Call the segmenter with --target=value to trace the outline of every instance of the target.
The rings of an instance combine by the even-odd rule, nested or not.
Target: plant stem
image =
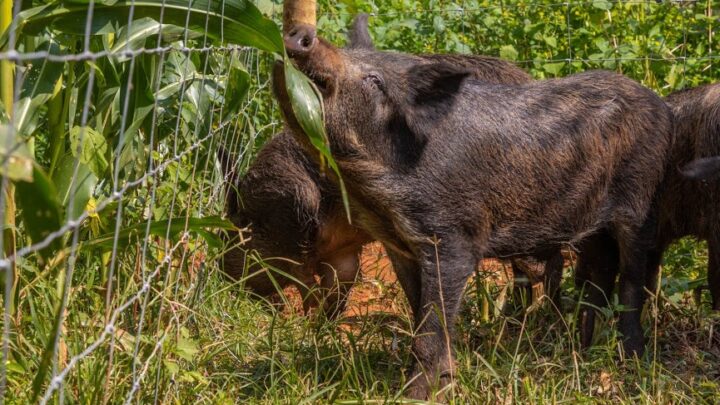
[[[15,224],[16,208],[14,196],[15,192],[14,184],[8,181],[6,188],[2,191],[5,193],[4,200],[5,200],[3,224],[4,229],[3,244],[5,258],[14,255],[16,250],[16,241]],[[0,98],[9,118],[13,112],[14,88],[14,80],[13,63],[7,59],[0,62]],[[13,7],[13,0],[0,0],[0,32],[6,31],[11,24],[13,15],[12,5]],[[10,270],[12,274],[4,280],[13,282],[11,292],[6,298],[5,305],[10,306],[10,311],[14,312],[12,297],[13,297],[17,282],[16,263],[13,260]]]
[[[12,114],[14,93],[13,92],[13,84],[14,79],[13,74],[13,62],[9,60],[2,60],[0,63],[0,97],[2,100],[5,110],[9,116]],[[13,14],[12,10],[13,0],[0,0],[0,32],[5,32],[11,23]]]

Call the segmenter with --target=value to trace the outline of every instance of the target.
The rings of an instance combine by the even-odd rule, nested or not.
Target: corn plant
[[[217,230],[236,231],[232,224],[221,218],[220,177],[202,174],[216,172],[214,149],[238,136],[251,78],[245,65],[261,50],[282,56],[283,50],[278,28],[246,0],[217,2],[205,0],[81,1],[26,2],[13,15],[12,2],[3,2],[0,44],[4,52],[0,72],[3,104],[0,113],[0,148],[4,157],[2,165],[5,258],[3,285],[5,307],[1,396],[20,402],[69,397],[87,403],[106,401],[118,392],[132,399],[148,369],[138,370],[134,363],[145,355],[156,376],[173,369],[149,362],[156,350],[183,354],[183,336],[172,336],[168,327],[168,302],[180,287],[199,282],[192,261],[222,247]],[[95,390],[77,390],[83,380],[96,381]],[[132,364],[133,380],[127,380],[122,369]],[[160,291],[158,300],[149,300],[149,290]],[[65,386],[64,378],[75,382]]]

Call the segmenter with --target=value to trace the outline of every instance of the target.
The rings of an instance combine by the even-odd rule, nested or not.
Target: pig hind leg
[[[711,292],[713,309],[720,312],[720,235],[716,234],[712,234],[708,241],[708,251],[709,255],[708,268],[708,284]]]
[[[545,293],[551,300],[553,304],[558,310],[562,310],[561,294],[561,290],[560,286],[562,281],[564,262],[564,258],[560,249],[555,250],[545,262],[545,269],[543,279]]]
[[[591,346],[594,331],[596,309],[607,306],[615,285],[615,280],[618,272],[619,254],[616,242],[606,231],[602,231],[585,239],[580,245],[575,277],[576,289],[584,294],[581,299],[585,304],[581,306],[578,326],[582,348]]]

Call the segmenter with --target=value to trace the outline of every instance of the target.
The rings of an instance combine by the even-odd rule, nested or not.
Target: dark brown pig
[[[650,292],[656,289],[662,255],[671,243],[685,236],[691,236],[708,241],[708,282],[715,311],[720,309],[720,205],[720,180],[716,177],[720,169],[720,114],[720,84],[713,84],[673,93],[665,99],[675,118],[675,141],[668,157],[667,172],[657,194],[652,215],[658,222],[653,246],[649,251],[647,259],[646,287]],[[587,293],[586,299],[594,306],[605,306],[614,288],[618,265],[617,248],[615,241],[606,234],[595,238],[594,245],[587,243],[581,248],[576,273],[577,287],[584,287]],[[594,312],[590,309],[584,309],[587,316],[581,326],[582,344],[588,346],[593,336]],[[592,282],[585,286],[586,281]]]
[[[654,93],[622,75],[598,70],[561,79],[515,85],[493,84],[473,79],[470,71],[443,61],[430,61],[403,54],[359,49],[342,50],[315,36],[314,29],[294,29],[285,38],[286,49],[299,68],[313,80],[323,94],[327,137],[348,189],[355,223],[385,245],[414,312],[416,332],[412,350],[416,360],[409,395],[425,399],[431,386],[449,381],[454,365],[451,344],[453,324],[466,281],[482,257],[544,256],[566,244],[575,244],[604,229],[618,241],[620,261],[620,302],[629,310],[620,314],[620,327],[628,353],[642,353],[644,345],[639,313],[643,305],[648,236],[654,232],[652,221],[646,221],[657,186],[661,182],[672,136],[672,116],[667,106]],[[283,66],[274,66],[274,88],[289,128],[312,157],[316,154],[293,115],[285,86]]]
[[[233,246],[223,255],[222,264],[224,272],[234,279],[245,278],[244,287],[260,297],[269,297],[288,285],[295,285],[301,293],[305,310],[322,304],[330,317],[342,310],[349,289],[355,281],[359,266],[359,254],[363,245],[370,240],[368,235],[359,229],[348,224],[337,189],[318,169],[290,134],[282,132],[273,137],[262,149],[246,174],[240,178],[234,175],[231,156],[220,156],[223,167],[230,183],[226,203],[226,215],[236,226],[251,230],[247,235],[250,239],[240,246]]]
[[[245,275],[245,288],[260,296],[272,295],[287,285],[295,285],[302,292],[305,309],[321,304],[328,315],[336,315],[343,310],[348,293],[357,276],[362,245],[372,240],[368,234],[349,224],[345,217],[339,191],[334,184],[321,174],[290,134],[279,133],[264,147],[243,179],[234,174],[232,157],[225,155],[221,159],[229,187],[226,210],[229,218],[239,227],[251,227],[250,240],[243,246],[231,249],[224,255],[223,267],[226,273],[237,279]],[[529,75],[509,62],[490,57],[467,55],[422,55],[414,58],[423,63],[443,61],[469,69],[477,79],[495,83],[521,84],[531,80]],[[367,27],[367,15],[358,15],[349,34],[349,47],[353,49],[374,49]],[[254,251],[264,259],[265,265],[248,268],[247,253]],[[562,256],[557,252],[553,257],[553,270],[547,273],[560,277],[562,269]],[[524,261],[516,260],[514,268],[528,268]]]
[[[676,127],[676,143],[672,150],[668,172],[663,186],[658,196],[657,211],[658,225],[656,245],[648,259],[652,277],[649,281],[651,288],[655,285],[662,254],[673,241],[685,236],[692,236],[708,242],[709,255],[708,278],[714,309],[720,311],[720,180],[711,178],[701,181],[686,178],[679,169],[686,167],[686,175],[692,177],[692,169],[697,167],[697,172],[710,176],[715,159],[702,159],[720,155],[720,84],[713,84],[677,92],[667,96],[666,101],[671,108],[675,117]]]

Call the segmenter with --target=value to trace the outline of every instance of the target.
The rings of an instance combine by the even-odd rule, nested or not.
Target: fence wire
[[[256,149],[281,126],[267,90],[270,57],[252,48],[209,40],[209,17],[204,32],[190,29],[189,19],[175,30],[164,26],[165,1],[160,1],[160,19],[154,22],[135,14],[135,3],[131,1],[126,24],[97,32],[94,0],[84,5],[84,35],[70,35],[54,24],[30,35],[16,35],[15,23],[8,29],[1,55],[3,92],[12,91],[10,99],[3,98],[0,212],[5,224],[1,233],[3,285],[2,361],[0,365],[0,403],[50,402],[129,403],[163,402],[178,385],[163,382],[194,349],[186,346],[202,291],[209,277],[217,277],[215,258],[222,250],[207,219],[222,215],[224,176],[214,155],[221,146],[235,154],[241,173]],[[363,10],[371,13],[371,31],[380,48],[410,52],[468,52],[495,55],[516,61],[540,79],[596,68],[620,70],[662,93],[717,80],[718,45],[716,41],[718,1],[684,1],[674,2],[601,0],[554,3],[521,1],[487,2],[460,1],[446,7],[426,7],[430,2],[388,12],[368,2]],[[342,43],[344,31],[356,10],[333,3],[322,5],[318,29],[333,42]],[[238,104],[231,93],[237,80],[245,75],[250,79],[250,94]],[[14,22],[20,12],[48,2],[16,0],[12,6]],[[269,16],[279,21],[280,2],[257,2]],[[132,27],[151,27],[151,35],[142,35]],[[619,23],[612,19],[616,12],[630,15]],[[112,45],[127,38],[120,50]]]

